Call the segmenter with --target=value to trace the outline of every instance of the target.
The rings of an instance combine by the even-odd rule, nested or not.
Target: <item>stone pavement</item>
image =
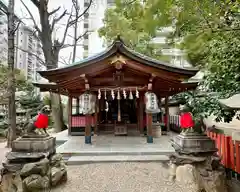
[[[88,164],[77,166],[68,166],[68,181],[64,185],[57,188],[51,190],[51,192],[117,192],[191,192],[191,190],[187,188],[189,186],[183,186],[179,183],[170,182],[168,178],[168,171],[166,165],[159,163],[139,163],[135,162],[135,163],[126,162],[124,163],[112,163],[92,164]]]
[[[68,136],[67,141],[61,145],[57,148],[57,152],[62,153],[62,154],[67,153],[76,154],[76,153],[88,155],[94,153],[110,153],[108,152],[117,153],[129,153],[133,152],[141,154],[145,152],[149,153],[154,152],[164,152],[168,153],[174,151],[171,145],[170,140],[171,136],[162,136],[159,138],[154,138],[154,143],[150,144],[146,143],[146,137],[119,136],[107,135],[100,136],[92,136],[92,145],[84,144],[84,136]],[[57,141],[63,141],[63,135],[59,136],[55,136]]]

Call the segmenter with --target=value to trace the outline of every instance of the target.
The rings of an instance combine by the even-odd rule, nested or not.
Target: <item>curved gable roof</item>
[[[185,75],[194,76],[199,70],[195,68],[187,68],[179,67],[157,60],[137,52],[127,47],[122,40],[118,37],[113,43],[112,45],[107,48],[107,49],[100,53],[82,60],[78,62],[76,62],[70,65],[49,70],[45,71],[38,71],[39,74],[43,76],[47,76],[54,73],[55,74],[59,72],[66,72],[93,64],[97,62],[99,62],[111,57],[117,54],[121,54],[131,59],[146,65],[156,68],[164,70],[181,74]]]

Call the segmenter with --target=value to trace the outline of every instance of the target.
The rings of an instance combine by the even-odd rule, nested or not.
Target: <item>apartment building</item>
[[[42,70],[45,68],[43,64],[43,56],[41,47],[41,43],[39,39],[32,29],[24,24],[25,23],[21,23],[15,33],[15,64],[14,62],[15,68],[16,68],[20,69],[24,74],[26,78],[27,79],[33,81],[38,81],[40,80],[40,76],[35,72],[38,70]],[[7,18],[7,17],[4,11],[0,11],[0,64],[5,65],[7,64],[8,42],[7,37],[8,39]],[[6,3],[1,0],[0,1],[0,5],[3,10],[7,10],[7,8]]]
[[[177,49],[177,45],[181,42],[180,41],[179,39],[175,39],[175,45],[171,45],[171,47],[168,43],[168,39],[167,38],[170,33],[173,32],[174,28],[172,27],[165,27],[165,28],[158,30],[155,38],[153,38],[152,43],[154,43],[158,47],[159,45],[159,50],[157,50],[161,55],[165,56],[170,63],[170,64],[181,67],[191,67],[191,64],[188,63],[185,58],[185,51],[178,48]]]
[[[83,56],[84,58],[95,54],[101,51],[106,47],[103,39],[99,37],[98,33],[98,29],[102,27],[103,26],[103,22],[102,21],[104,17],[104,14],[106,9],[114,6],[115,2],[114,0],[93,0],[93,2],[88,12],[84,16],[84,22],[83,27],[85,32],[86,31],[88,30],[92,32],[90,34],[85,36],[83,42]],[[159,48],[158,52],[164,57],[172,64],[176,66],[183,67],[187,67],[192,66],[184,59],[185,53],[185,52],[175,47],[170,47],[167,42],[167,36],[173,31],[173,27],[167,27],[157,31],[157,37],[153,38],[152,43],[156,44]],[[84,8],[86,9],[87,8],[89,4],[89,0],[84,0]]]
[[[85,35],[83,42],[83,56],[84,58],[95,54],[102,51],[105,47],[103,39],[99,37],[98,30],[100,28],[103,26],[103,22],[105,11],[108,8],[114,6],[115,0],[93,0],[91,7],[90,7],[88,12],[84,16],[84,23],[83,25],[84,31],[90,31],[89,35]],[[85,10],[88,6],[90,1],[88,0],[84,0],[84,8]]]

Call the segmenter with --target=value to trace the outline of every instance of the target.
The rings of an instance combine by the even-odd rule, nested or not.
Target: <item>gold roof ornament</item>
[[[114,64],[117,69],[121,69],[123,64],[126,64],[127,58],[121,55],[117,55],[113,57],[112,57],[110,61],[111,64]]]

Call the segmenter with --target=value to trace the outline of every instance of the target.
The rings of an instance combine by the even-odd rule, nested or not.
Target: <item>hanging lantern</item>
[[[133,95],[131,90],[130,89],[129,99],[132,100],[133,100]]]
[[[158,100],[156,94],[152,92],[146,92],[145,95],[146,109],[146,113],[159,113],[160,111],[159,105],[158,104]]]
[[[125,89],[123,91],[123,96],[125,100],[127,97],[127,95]]]
[[[113,101],[115,98],[114,91],[112,90],[111,89],[111,94]]]
[[[117,98],[119,101],[121,99],[120,95],[120,91],[118,89]]]
[[[101,92],[99,88],[98,93],[98,98],[100,101],[101,97]]]
[[[89,92],[87,92],[85,93],[80,96],[80,104],[79,102],[81,110],[83,113],[84,114],[91,114],[95,113],[96,98],[97,97]]]
[[[136,87],[136,98],[139,98],[139,92]]]
[[[107,100],[107,94],[105,89],[104,95],[104,99]]]

